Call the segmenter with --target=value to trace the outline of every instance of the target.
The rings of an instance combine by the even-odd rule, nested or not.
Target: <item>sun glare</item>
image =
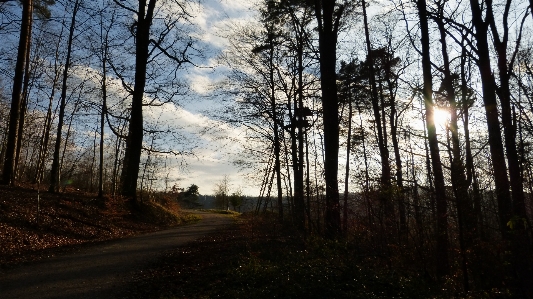
[[[450,119],[450,113],[446,109],[438,108],[434,108],[434,121],[436,126],[441,127],[445,127],[449,121]]]

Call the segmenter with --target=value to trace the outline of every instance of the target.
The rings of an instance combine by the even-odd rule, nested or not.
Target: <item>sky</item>
[[[170,187],[175,184],[184,188],[196,183],[201,194],[213,194],[217,183],[227,174],[230,184],[230,193],[239,190],[246,195],[258,195],[258,187],[244,179],[245,174],[233,163],[239,159],[240,145],[245,140],[243,130],[229,125],[220,120],[218,113],[223,106],[219,99],[212,95],[213,89],[212,85],[223,78],[224,68],[217,65],[216,58],[226,47],[226,35],[231,24],[245,23],[253,19],[254,0],[204,0],[200,1],[187,1],[194,30],[189,31],[195,47],[201,50],[201,56],[194,59],[195,66],[187,65],[179,72],[180,78],[188,88],[188,92],[179,96],[175,104],[169,103],[159,107],[144,107],[144,116],[147,126],[160,126],[156,129],[166,130],[170,132],[154,143],[161,149],[171,149],[181,153],[179,156],[168,155],[159,162],[167,165],[157,174],[161,178],[168,177],[168,183]],[[5,10],[0,16],[2,46],[0,44],[0,53],[16,53],[17,37],[17,25],[4,27],[7,23],[6,12],[14,19],[19,19],[20,6],[13,4],[0,7]],[[79,60],[74,59],[74,67],[70,70],[69,87],[73,87],[92,76],[91,88],[99,89],[99,64],[93,61],[91,66],[84,65],[85,55],[81,54]],[[15,55],[2,55],[0,66],[0,80],[11,83],[12,77],[11,70]],[[124,98],[126,94],[119,79],[111,73],[108,79],[109,97]],[[63,18],[66,23],[70,22],[70,11],[65,11],[59,3],[52,8],[52,25],[58,26]],[[94,117],[91,115],[90,126],[76,128],[84,143],[89,140],[92,145],[92,139],[86,136],[94,136]],[[160,15],[167,14],[172,16],[173,2],[160,0],[158,4],[165,3],[157,10]],[[43,94],[34,96],[37,100],[36,108],[42,110],[46,107],[49,89]],[[92,21],[86,23],[83,16],[78,16],[80,27],[91,26],[90,30],[96,30],[98,18],[90,17]],[[124,52],[123,57],[133,57],[120,44],[117,48]],[[151,139],[149,135],[144,137],[144,147],[150,147]],[[108,130],[105,137],[111,144],[114,137]],[[86,5],[98,5],[99,1],[85,0]],[[53,64],[50,60],[45,66],[52,73]],[[131,23],[133,15],[129,15],[124,11],[127,22]],[[157,183],[158,188],[164,188],[165,183],[161,180]],[[80,38],[85,33],[81,29],[76,38]],[[131,68],[132,60],[124,62]],[[147,158],[146,153],[143,153],[142,162]],[[101,100],[95,95],[95,104]],[[65,30],[63,34],[63,42],[67,34]],[[53,55],[44,59],[53,60]],[[146,93],[145,101],[151,97]],[[6,31],[12,27],[13,32]],[[124,4],[131,3],[125,0]]]
[[[180,103],[180,107],[166,107],[153,112],[154,118],[163,113],[165,119],[172,119],[184,128],[184,134],[190,134],[196,143],[191,154],[174,159],[176,165],[169,175],[179,186],[185,188],[193,183],[197,185],[201,194],[213,194],[217,184],[227,175],[230,183],[230,193],[239,190],[248,195],[259,195],[258,186],[251,184],[246,180],[244,172],[234,165],[235,161],[240,158],[238,153],[242,151],[240,143],[244,141],[244,133],[242,129],[231,127],[217,119],[217,109],[221,109],[222,105],[211,93],[213,84],[223,78],[221,74],[224,68],[216,64],[216,57],[220,52],[225,50],[226,44],[225,36],[230,24],[249,22],[253,17],[254,1],[232,0],[207,0],[193,6],[193,22],[200,30],[194,37],[206,50],[201,64],[196,67],[189,67],[185,76],[192,92]]]
[[[258,195],[259,187],[247,177],[247,173],[234,164],[241,158],[242,146],[246,142],[244,129],[232,126],[224,122],[220,114],[224,107],[220,95],[216,96],[215,84],[224,78],[225,67],[217,64],[216,56],[227,49],[227,41],[225,37],[230,33],[229,27],[233,24],[244,24],[257,21],[254,10],[259,0],[204,0],[193,2],[189,0],[191,20],[195,30],[191,32],[195,47],[202,50],[202,56],[194,61],[196,66],[188,65],[179,74],[190,90],[178,99],[176,104],[170,103],[157,107],[145,107],[144,116],[147,123],[154,127],[171,132],[164,137],[154,141],[156,146],[161,149],[170,149],[183,153],[177,156],[168,155],[159,162],[166,165],[158,171],[159,182],[156,187],[165,188],[164,178],[168,177],[168,188],[175,184],[182,188],[186,188],[192,184],[196,184],[201,194],[213,194],[217,184],[227,175],[230,183],[230,193],[239,190],[246,195]],[[363,43],[353,41],[360,38],[360,30],[349,29],[341,36],[344,52],[340,51],[341,55],[348,57],[355,52],[364,52]],[[110,92],[115,94],[116,98],[125,98],[125,93],[120,81],[111,75],[109,79]],[[92,74],[96,79],[99,71],[83,65],[73,71],[73,76],[83,77]],[[150,136],[144,136],[145,147],[150,147],[151,141]],[[85,139],[93,141],[88,137],[94,130],[85,132]],[[172,5],[163,8],[172,14]],[[94,89],[98,88],[98,80],[94,79]],[[417,123],[422,124],[420,117],[416,115]],[[148,157],[144,152],[143,161]],[[226,103],[232,101],[226,97]],[[120,51],[124,51],[123,47],[119,46]],[[354,22],[355,26],[362,22]],[[106,136],[113,136],[110,132]],[[64,12],[60,11],[58,17]],[[364,57],[364,53],[358,56]],[[149,101],[149,95],[145,96]]]
[[[246,195],[259,195],[259,187],[247,176],[248,172],[239,168],[234,162],[241,159],[242,145],[246,142],[244,129],[228,125],[222,119],[220,113],[224,106],[213,85],[224,78],[225,67],[217,64],[216,56],[227,49],[227,36],[231,33],[229,28],[235,24],[241,25],[256,21],[255,11],[257,0],[205,0],[201,1],[188,1],[193,28],[191,36],[195,46],[202,51],[200,57],[194,60],[195,66],[187,65],[179,74],[190,90],[174,102],[155,107],[144,107],[145,121],[150,127],[171,132],[154,140],[155,148],[181,152],[179,156],[167,155],[160,160],[157,173],[159,180],[156,184],[157,188],[171,187],[175,184],[182,188],[186,188],[192,184],[196,184],[201,194],[213,194],[218,183],[227,175],[230,185],[230,193],[239,190]],[[94,78],[93,89],[98,89],[99,71],[97,64],[91,67],[80,65],[70,71],[72,76],[82,80],[88,76]],[[123,98],[127,96],[122,86],[121,81],[111,74],[108,80],[108,92],[115,95],[115,98]],[[93,138],[86,138],[94,134],[94,128],[86,128],[82,134],[84,142]],[[172,10],[176,8],[169,5],[158,11],[172,16]],[[342,38],[345,43],[358,44],[349,42],[353,38],[348,31]],[[152,139],[145,135],[144,142],[145,147],[150,147]],[[63,15],[63,10],[54,13],[58,21]],[[113,135],[108,131],[105,136],[111,140]],[[146,161],[148,153],[144,152],[142,161]],[[131,15],[126,15],[127,22],[131,22]],[[75,81],[71,80],[68,86],[75,86]],[[116,48],[124,52],[124,47],[120,45]],[[146,101],[150,101],[150,96],[146,94]],[[353,46],[346,47],[353,52]],[[232,99],[225,99],[227,104]],[[97,96],[94,101],[100,101]],[[143,169],[141,164],[141,177]],[[68,11],[64,16],[68,17]]]

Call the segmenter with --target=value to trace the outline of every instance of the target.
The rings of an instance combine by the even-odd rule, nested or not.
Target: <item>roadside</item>
[[[91,246],[77,253],[62,256],[14,267],[13,269],[4,270],[0,275],[0,293],[4,299],[14,298],[120,298],[127,289],[124,287],[134,282],[134,275],[159,259],[165,252],[182,246],[187,243],[210,234],[219,229],[232,223],[232,219],[227,216],[205,212],[196,212],[203,218],[200,222],[167,230],[109,242],[101,245]]]
[[[254,298],[251,293],[247,295],[238,294],[241,290],[234,289],[234,275],[239,269],[240,264],[247,261],[251,243],[254,238],[250,233],[251,231],[249,226],[252,222],[244,215],[237,218],[235,225],[227,226],[216,233],[197,240],[179,248],[169,251],[142,270],[134,273],[132,282],[127,287],[123,298],[129,299],[144,298],[158,299],[164,298]],[[264,228],[261,233],[254,235],[261,240],[265,240]],[[250,283],[253,283],[254,277],[250,276]],[[248,278],[238,277],[238,281]],[[269,250],[268,246],[263,250]],[[275,228],[272,232],[278,231]]]
[[[111,197],[100,199],[94,195],[72,190],[66,193],[56,194],[45,192],[38,193],[34,190],[27,188],[0,186],[0,254],[0,268],[8,268],[20,263],[37,260],[77,250],[90,244],[117,239],[177,226],[183,224],[196,221],[195,217],[181,210],[171,195],[161,197],[154,201],[142,203],[133,209],[126,199],[119,197]]]

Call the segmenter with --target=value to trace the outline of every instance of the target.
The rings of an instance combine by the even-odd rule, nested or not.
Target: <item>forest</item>
[[[290,222],[302,236],[320,236],[327,240],[351,240],[382,260],[384,267],[410,269],[463,292],[501,290],[517,298],[533,298],[533,233],[530,220],[533,215],[533,0],[258,0],[246,5],[240,1],[194,0],[0,0],[0,183],[60,193],[74,189],[105,196],[123,196],[134,202],[153,194],[169,192],[174,182],[170,174],[174,168],[184,171],[187,156],[202,159],[200,147],[228,139],[234,165],[239,168],[246,184],[257,186],[255,212],[272,214],[281,223]],[[174,117],[195,104],[202,105],[201,121]],[[209,6],[238,11],[246,6],[242,17],[224,19]],[[223,197],[242,192],[228,190],[227,175],[214,192]],[[199,74],[205,76],[201,87],[190,79]],[[217,15],[214,25],[208,19]]]

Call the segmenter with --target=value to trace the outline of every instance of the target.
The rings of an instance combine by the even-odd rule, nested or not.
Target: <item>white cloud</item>
[[[159,107],[151,107],[146,110],[146,121],[158,120],[162,123],[171,123],[176,125],[182,133],[195,139],[188,141],[195,144],[193,156],[189,155],[177,158],[187,166],[186,171],[176,165],[171,172],[171,177],[175,179],[182,188],[194,184],[198,185],[202,194],[212,194],[216,184],[224,175],[228,175],[234,183],[235,188],[240,188],[247,194],[255,195],[257,191],[254,186],[249,185],[243,188],[243,176],[232,162],[238,158],[238,153],[242,152],[242,145],[244,141],[244,133],[242,129],[230,126],[226,123],[212,119],[201,113],[194,113],[172,104],[166,104]]]
[[[223,49],[227,43],[225,36],[231,24],[244,23],[254,19],[254,12],[250,9],[254,7],[256,1],[243,1],[209,0],[197,6],[192,14],[192,22],[199,30],[195,33],[193,37],[206,44],[217,49]]]
[[[193,91],[201,95],[205,95],[209,93],[210,91],[211,80],[208,76],[197,74],[189,76],[189,78],[190,86]]]
[[[242,177],[237,168],[232,165],[231,161],[223,154],[211,151],[203,151],[200,158],[187,158],[185,159],[188,165],[188,172],[184,174],[179,172],[175,174],[177,178],[180,178],[179,185],[183,187],[186,187],[192,184],[195,184],[199,186],[201,194],[212,194],[217,183],[222,179],[224,175],[228,175],[233,186],[231,191],[235,191],[240,188],[245,194],[254,195],[257,193],[253,185],[244,187],[244,182]]]
[[[258,0],[221,0],[220,3],[223,6],[224,10],[234,16],[237,15],[242,14],[240,13],[245,12],[252,13],[249,11],[255,7],[257,7],[260,1]]]

